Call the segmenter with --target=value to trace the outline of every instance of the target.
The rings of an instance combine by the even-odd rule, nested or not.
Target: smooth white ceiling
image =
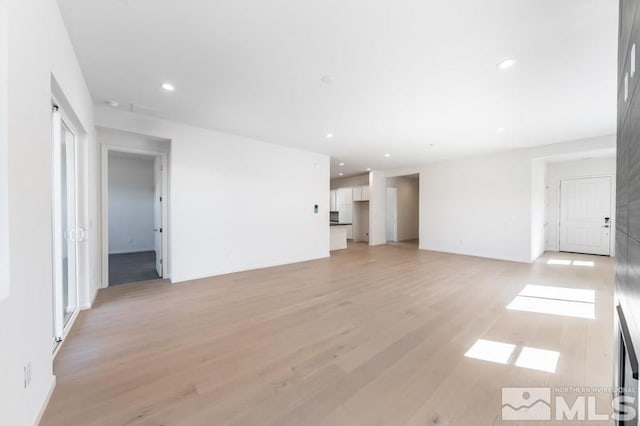
[[[95,103],[114,98],[127,110],[135,103],[136,110],[187,123],[332,155],[332,173],[356,174],[370,168],[394,168],[482,152],[545,144],[615,133],[616,92],[617,0],[468,0],[446,1],[404,0],[58,0]],[[516,58],[516,66],[502,71],[496,65],[505,58]],[[175,93],[164,92],[160,87],[165,80],[175,85]],[[325,74],[333,80],[328,85],[320,81]],[[324,138],[329,131],[336,136],[331,140]]]

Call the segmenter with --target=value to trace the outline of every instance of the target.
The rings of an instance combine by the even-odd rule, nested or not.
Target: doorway
[[[167,242],[165,236],[167,232],[167,200],[166,153],[108,147],[103,148],[103,287],[159,279],[168,277],[166,265]]]
[[[612,178],[607,176],[605,177],[598,177],[562,180],[560,186],[560,251],[602,255],[611,255],[612,207],[611,193]]]
[[[78,242],[85,240],[85,230],[77,226],[78,209],[77,198],[77,137],[78,133],[59,107],[55,103],[52,107],[53,172],[53,205],[52,216],[53,266],[54,270],[53,289],[53,338],[54,350],[63,339],[78,311],[79,303],[78,280]]]
[[[413,174],[386,178],[386,239],[387,243],[417,248],[419,239],[419,174]]]

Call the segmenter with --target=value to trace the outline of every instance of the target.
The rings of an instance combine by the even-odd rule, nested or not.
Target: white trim
[[[155,247],[150,247],[152,248],[147,248],[131,250],[130,249],[109,251],[109,255],[125,254],[134,253],[141,253],[146,252],[155,251]]]
[[[489,255],[483,253],[479,253],[471,251],[459,251],[445,250],[438,248],[433,248],[426,246],[419,246],[420,250],[430,251],[439,253],[443,253],[455,255],[465,256],[496,260],[530,264],[535,262],[535,260],[526,259],[522,259],[514,257],[505,256]]]
[[[83,310],[87,310],[91,309],[94,304],[98,294],[99,286],[96,286],[94,291],[92,295],[89,296],[90,300],[86,303],[84,303],[78,308],[82,311]]]
[[[85,310],[78,304],[77,307],[69,321],[65,327],[64,325],[63,331],[62,340],[55,345],[52,357],[54,360],[57,355],[60,349],[66,341],[66,339],[76,320],[81,310]]]
[[[49,404],[51,398],[55,389],[57,383],[57,379],[55,375],[53,375],[49,389],[42,403],[34,420],[33,425],[38,426],[41,421],[44,414]]]
[[[168,206],[169,202],[168,191],[168,154],[165,152],[154,150],[137,149],[104,144],[101,147],[101,218],[102,250],[102,277],[101,288],[107,288],[109,284],[108,265],[109,267],[109,231],[108,208],[108,155],[110,151],[147,155],[161,158],[162,166],[162,225],[163,230],[162,235],[163,279],[170,279],[168,255],[169,251],[169,235]]]

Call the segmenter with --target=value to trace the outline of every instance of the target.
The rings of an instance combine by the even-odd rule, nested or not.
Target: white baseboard
[[[431,251],[451,254],[482,258],[507,261],[518,263],[532,263],[532,261],[528,259],[523,259],[514,257],[502,256],[498,256],[491,254],[478,253],[469,251],[447,250],[440,248],[430,247],[421,245],[419,248],[421,250]]]
[[[135,253],[148,252],[155,251],[155,247],[151,248],[133,249],[120,250],[117,250],[109,251],[109,255],[116,254],[124,254]]]
[[[33,424],[36,426],[40,423],[48,405],[53,393],[56,386],[56,377],[57,376],[53,375],[50,387],[41,406]]]
[[[90,297],[90,301],[79,305],[79,310],[88,310],[92,308],[93,304],[95,304],[95,302],[98,292],[99,288],[95,288],[92,295]]]

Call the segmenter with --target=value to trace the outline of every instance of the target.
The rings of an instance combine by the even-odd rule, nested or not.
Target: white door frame
[[[52,251],[53,259],[53,281],[55,294],[53,303],[62,301],[62,287],[58,287],[62,280],[61,254],[58,250],[59,238],[64,238],[60,234],[60,213],[59,208],[62,202],[61,190],[58,186],[61,176],[60,163],[61,126],[65,126],[74,135],[73,154],[74,179],[73,184],[74,196],[72,208],[75,218],[72,231],[77,235],[72,240],[75,252],[74,268],[72,272],[75,289],[75,310],[65,325],[64,319],[54,314],[54,330],[53,357],[57,354],[73,325],[81,309],[80,298],[80,250],[79,243],[86,241],[88,231],[80,226],[80,206],[78,200],[80,196],[80,182],[79,173],[80,159],[78,154],[81,141],[80,133],[76,124],[57,100],[55,96],[52,96],[52,169],[52,181],[54,185],[52,192],[52,226],[53,232],[52,241],[55,247]],[[79,232],[82,237],[77,237]]]
[[[556,243],[557,251],[560,252],[561,243],[562,197],[562,182],[566,181],[608,177],[611,179],[610,192],[610,208],[611,216],[610,220],[609,245],[609,257],[615,257],[615,247],[613,240],[615,234],[616,224],[615,222],[617,213],[616,210],[616,176],[611,174],[601,174],[599,175],[571,176],[572,177],[559,177],[557,184],[557,207],[556,215],[557,219],[556,228]]]
[[[159,157],[161,158],[162,169],[161,173],[162,177],[162,235],[163,279],[170,279],[168,255],[169,246],[168,205],[169,201],[168,192],[168,153],[154,150],[137,149],[105,144],[101,146],[101,188],[102,260],[102,279],[101,288],[105,288],[109,286],[109,229],[108,180],[108,170],[109,152],[121,152]]]

